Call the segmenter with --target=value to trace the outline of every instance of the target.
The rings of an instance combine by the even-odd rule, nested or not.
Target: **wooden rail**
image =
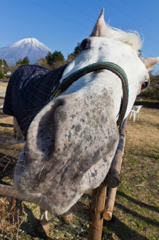
[[[122,161],[122,159],[124,151],[125,142],[126,136],[125,137],[127,123],[127,119],[125,120],[120,132],[120,135],[118,147],[116,152],[115,155],[114,159],[113,159],[111,167],[106,179],[106,183],[109,188],[114,188],[118,186],[120,182],[120,173]]]
[[[2,137],[0,135],[0,147],[5,148],[10,148],[10,147],[20,150],[22,150],[23,146],[24,148],[25,140],[16,139],[12,138]]]

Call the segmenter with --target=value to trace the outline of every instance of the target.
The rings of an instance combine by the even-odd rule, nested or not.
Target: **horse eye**
[[[84,39],[81,44],[80,47],[80,51],[86,50],[90,48],[90,40],[88,39]]]
[[[142,82],[140,87],[142,92],[144,90],[149,86],[149,81],[146,81]]]

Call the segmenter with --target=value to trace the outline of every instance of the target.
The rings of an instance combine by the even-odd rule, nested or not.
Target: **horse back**
[[[65,65],[59,68],[52,71],[49,70],[44,67],[35,65],[22,65],[13,73],[9,81],[7,88],[4,104],[3,111],[4,113],[15,117],[25,137],[29,126],[31,122],[35,116],[49,101],[52,94],[52,90],[59,84],[59,81],[65,68]]]

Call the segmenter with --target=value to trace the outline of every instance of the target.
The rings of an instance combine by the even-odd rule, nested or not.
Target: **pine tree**
[[[53,61],[52,60],[52,53],[50,52],[49,51],[46,57],[47,63],[49,65],[51,65]]]
[[[55,51],[52,55],[52,61],[55,62],[64,62],[64,58],[63,54],[59,51]]]
[[[63,54],[59,51],[56,51],[52,53],[50,52],[48,53],[46,57],[47,63],[49,65],[49,69],[55,69],[65,64],[65,62]]]
[[[23,60],[23,65],[29,65],[30,63],[28,56],[26,56]]]

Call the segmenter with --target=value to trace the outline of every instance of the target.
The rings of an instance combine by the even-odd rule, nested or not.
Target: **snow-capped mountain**
[[[32,38],[25,38],[15,43],[5,47],[0,48],[0,59],[3,58],[6,60],[8,65],[15,65],[18,60],[19,59],[21,58],[22,59],[27,56],[29,57],[30,63],[31,64],[35,63],[39,58],[44,57],[46,56],[48,52],[53,52],[52,50],[47,47],[42,43],[37,40],[38,39]]]

